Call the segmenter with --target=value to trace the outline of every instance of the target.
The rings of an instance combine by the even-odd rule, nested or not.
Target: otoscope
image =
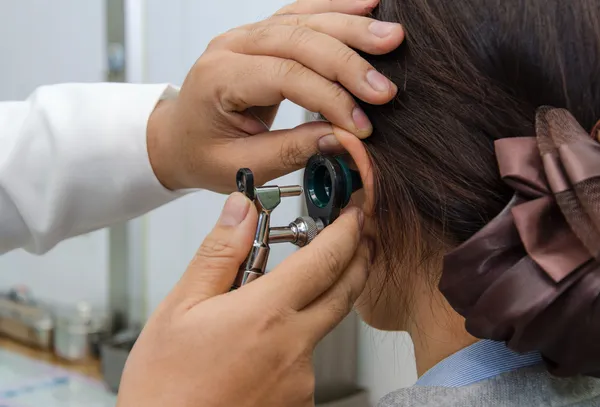
[[[281,243],[291,243],[299,247],[306,246],[326,227],[338,217],[342,209],[349,203],[352,193],[362,188],[361,178],[358,172],[349,168],[346,162],[339,156],[314,155],[309,159],[304,172],[303,187],[298,185],[288,186],[255,186],[253,172],[247,168],[240,169],[237,173],[236,180],[238,191],[244,193],[255,205],[259,214],[256,231],[252,247],[246,259],[239,270],[232,289],[236,289],[255,280],[264,275],[270,251],[270,244]],[[270,222],[271,214],[281,202],[281,198],[299,196],[304,194],[309,216],[300,217],[284,227],[271,227]]]

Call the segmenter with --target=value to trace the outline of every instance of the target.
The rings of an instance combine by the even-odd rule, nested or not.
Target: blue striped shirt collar
[[[417,381],[416,386],[423,386],[458,387],[469,385],[505,373],[526,367],[543,363],[542,357],[536,352],[521,354],[516,353],[506,347],[505,343],[488,340],[482,340],[446,358],[429,370]]]

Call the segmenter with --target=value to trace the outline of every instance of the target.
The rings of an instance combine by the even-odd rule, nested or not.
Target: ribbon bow
[[[445,257],[440,289],[452,306],[465,317],[467,330],[476,337],[504,341],[515,351],[522,352],[537,350],[542,353],[552,373],[564,376],[579,374],[600,375],[600,244],[600,147],[567,110],[544,107],[539,109],[536,118],[536,137],[508,138],[495,141],[496,154],[502,179],[515,190],[514,197],[505,209],[478,233]]]

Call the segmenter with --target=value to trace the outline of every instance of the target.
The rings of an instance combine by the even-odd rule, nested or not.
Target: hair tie
[[[480,231],[445,257],[439,288],[454,309],[466,318],[466,330],[475,337],[507,342],[508,347],[518,352],[540,351],[551,373],[560,376],[582,374],[600,376],[600,144],[585,131],[567,110],[543,107],[536,114],[536,137],[508,138],[495,141],[496,154],[502,179],[516,191],[513,198],[504,210]]]

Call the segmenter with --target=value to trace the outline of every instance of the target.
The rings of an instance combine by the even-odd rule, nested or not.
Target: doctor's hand
[[[216,226],[203,243],[181,280],[154,313],[131,352],[121,382],[117,406],[175,407],[302,407],[313,406],[314,376],[311,358],[316,344],[348,314],[365,285],[370,255],[368,243],[361,240],[362,214],[358,209],[350,209],[327,228],[309,245],[299,250],[271,272],[235,291],[228,292],[238,270],[251,246],[257,219],[256,209],[242,194],[234,193],[228,200]]]
[[[354,49],[373,54],[385,54],[397,48],[403,39],[403,29],[397,24],[378,22],[360,15],[371,11],[380,0],[299,0],[267,20],[232,30],[214,39],[189,73],[177,99],[160,103],[149,120],[148,141],[150,160],[158,178],[168,189],[202,188],[224,193],[235,191],[235,172],[242,167],[252,168],[258,185],[303,167],[311,154],[339,149],[330,124],[322,122],[306,124],[294,129],[269,131],[280,103],[287,99],[313,112],[320,112],[332,123],[362,138],[369,136],[373,128],[368,119],[358,107],[352,95],[370,104],[383,104],[389,102],[397,92],[396,86],[376,71]]]

